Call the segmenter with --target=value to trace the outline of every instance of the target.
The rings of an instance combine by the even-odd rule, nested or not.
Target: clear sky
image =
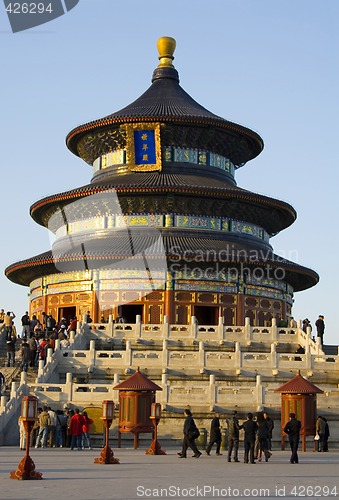
[[[65,136],[75,126],[107,115],[122,108],[140,96],[150,86],[152,72],[158,64],[156,42],[160,36],[173,36],[177,42],[174,64],[179,73],[181,85],[192,97],[209,110],[227,119],[249,127],[260,134],[266,144],[263,152],[237,172],[237,183],[241,187],[286,201],[296,209],[298,217],[294,224],[271,240],[275,252],[317,271],[320,276],[319,284],[309,290],[295,294],[294,317],[298,319],[309,318],[313,324],[319,314],[325,314],[325,343],[339,344],[337,286],[339,233],[336,228],[339,211],[339,150],[338,146],[339,86],[339,2],[335,0],[174,0],[170,2],[126,0],[119,2],[111,0],[80,0],[79,4],[65,15],[40,27],[13,34],[4,7],[0,5],[1,80],[1,197],[0,309],[13,310],[20,318],[28,307],[28,289],[11,283],[2,272],[10,264],[45,251],[50,247],[48,231],[34,223],[29,214],[30,204],[47,195],[86,185],[91,179],[91,167],[68,151],[65,145]]]

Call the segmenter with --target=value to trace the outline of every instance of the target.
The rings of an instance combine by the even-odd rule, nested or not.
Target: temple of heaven
[[[280,321],[290,318],[294,293],[314,286],[319,278],[316,272],[274,254],[270,239],[296,220],[296,212],[288,203],[237,187],[235,171],[260,154],[263,149],[263,140],[254,131],[213,114],[198,103],[180,86],[178,72],[173,66],[175,39],[164,36],[158,40],[159,64],[153,73],[151,86],[136,100],[121,110],[75,128],[68,134],[66,141],[68,149],[93,167],[93,175],[89,184],[69,191],[45,197],[33,204],[30,210],[32,219],[56,234],[51,250],[11,265],[5,270],[6,276],[15,283],[30,287],[30,313],[40,317],[43,311],[57,319],[79,317],[89,311],[94,323],[110,316],[123,318],[128,323],[134,323],[139,314],[143,323],[163,323],[189,324],[194,316],[200,324],[215,325],[221,316],[225,325],[241,325],[248,316],[252,325],[269,326],[273,317]]]

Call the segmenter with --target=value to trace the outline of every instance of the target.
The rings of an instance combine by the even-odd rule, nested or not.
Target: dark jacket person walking
[[[248,412],[248,418],[241,426],[244,430],[244,463],[248,463],[250,457],[250,463],[255,464],[254,455],[254,449],[257,431],[258,427],[257,423],[253,419],[253,414]]]
[[[193,458],[200,458],[201,452],[197,448],[196,443],[195,445],[195,440],[200,434],[197,428],[195,423],[191,412],[188,408],[184,410],[185,419],[183,431],[184,435],[182,447],[182,451],[178,454],[180,458],[187,458],[187,448],[191,448],[194,453]]]
[[[290,463],[295,464],[299,463],[298,458],[298,453],[297,453],[300,437],[301,422],[297,419],[295,413],[289,413],[290,420],[286,424],[284,428],[284,432],[288,435],[291,449],[291,454]]]
[[[210,434],[210,438],[209,443],[206,450],[206,454],[209,455],[214,443],[216,443],[216,455],[221,456],[219,455],[223,455],[220,452],[221,440],[220,421],[220,417],[219,413],[216,413],[214,418],[212,419],[211,423]]]
[[[239,430],[240,428],[236,410],[234,410],[231,418],[227,419],[228,441],[228,462],[231,462],[232,451],[234,450],[234,462],[239,462],[238,456],[239,440]]]

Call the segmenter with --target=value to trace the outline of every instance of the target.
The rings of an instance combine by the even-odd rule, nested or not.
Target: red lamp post
[[[161,404],[159,403],[152,403],[151,406],[151,412],[150,419],[152,420],[154,428],[153,436],[153,440],[150,447],[146,452],[146,454],[157,455],[166,455],[165,451],[161,449],[161,445],[160,444],[157,440],[157,427],[161,417]]]
[[[24,458],[20,462],[17,470],[10,473],[10,479],[29,480],[42,480],[42,473],[36,471],[34,462],[29,455],[29,451],[30,435],[35,422],[37,418],[38,399],[33,396],[24,396],[22,399],[20,420],[23,422],[26,433],[26,453]]]
[[[119,464],[120,462],[118,458],[114,458],[114,454],[112,450],[109,446],[109,429],[112,423],[114,416],[114,402],[110,400],[104,400],[102,403],[103,414],[101,418],[103,420],[105,427],[105,445],[100,455],[100,457],[95,459],[93,463],[108,464]]]

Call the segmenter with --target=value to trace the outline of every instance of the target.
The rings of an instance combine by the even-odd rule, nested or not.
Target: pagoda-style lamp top
[[[159,403],[152,403],[151,406],[151,413],[150,418],[153,419],[160,420],[161,416],[161,404]]]
[[[30,421],[35,421],[37,417],[38,404],[38,400],[36,397],[32,396],[25,396],[22,398],[21,409],[21,417],[23,420]]]
[[[102,418],[108,420],[113,420],[114,416],[114,402],[111,400],[104,400],[102,403]]]
[[[175,39],[171,37],[166,36],[158,39],[157,46],[159,54],[159,58],[160,62],[158,66],[159,68],[168,67],[174,68],[172,62],[174,58],[173,55],[176,47],[176,43]]]
[[[301,375],[299,370],[296,376],[291,379],[278,388],[273,391],[278,392],[285,394],[305,394],[303,395],[312,394],[319,394],[325,392],[319,388],[306,379]]]

